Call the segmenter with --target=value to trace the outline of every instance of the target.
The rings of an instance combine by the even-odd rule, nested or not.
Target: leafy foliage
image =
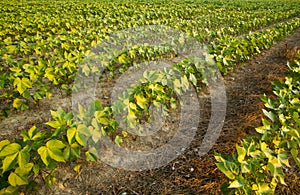
[[[215,157],[218,162],[217,167],[231,180],[229,188],[234,188],[236,193],[241,194],[251,194],[255,191],[255,194],[274,194],[277,184],[289,185],[284,182],[284,168],[290,167],[289,160],[290,155],[300,169],[300,160],[298,154],[300,143],[300,135],[299,128],[300,122],[299,118],[300,106],[299,95],[300,87],[299,82],[300,76],[299,72],[300,64],[297,60],[293,63],[288,63],[289,71],[285,80],[273,82],[273,91],[277,98],[274,100],[265,95],[261,97],[267,110],[262,109],[265,116],[262,120],[262,126],[255,128],[259,135],[252,137],[248,137],[241,142],[241,145],[236,145],[237,154],[232,156],[227,156],[216,154]],[[300,50],[298,57],[300,60]]]
[[[90,49],[109,37],[109,33],[128,28],[149,25],[162,25],[171,27],[181,31],[195,38],[200,42],[211,46],[211,51],[221,71],[225,74],[240,62],[249,59],[250,55],[257,53],[264,49],[268,48],[276,41],[282,38],[300,26],[298,18],[292,19],[299,15],[300,5],[292,1],[284,2],[271,0],[253,3],[249,1],[242,2],[236,1],[224,2],[214,1],[210,2],[202,1],[192,3],[188,2],[171,2],[162,5],[159,0],[145,3],[138,1],[131,2],[127,5],[121,2],[93,1],[88,3],[84,1],[59,1],[55,3],[45,0],[40,3],[21,2],[4,0],[0,2],[0,23],[4,26],[0,30],[0,61],[1,65],[0,72],[0,87],[1,93],[0,98],[8,104],[2,109],[2,115],[7,115],[12,108],[23,110],[27,109],[32,105],[38,104],[41,99],[52,97],[53,89],[58,87],[69,93],[78,68]],[[109,63],[107,68],[114,76],[115,64],[119,64],[117,70],[122,73],[128,65],[132,65],[138,59],[151,60],[163,55],[174,54],[172,48],[149,47],[140,45],[122,53]],[[82,66],[83,71],[87,74],[97,70]],[[253,32],[262,28],[267,28],[261,31]],[[274,27],[268,27],[277,23]]]
[[[266,1],[253,3],[249,1],[232,1],[226,2],[216,1],[176,2],[162,3],[158,0],[152,2],[134,1],[130,2],[90,1],[53,1],[44,0],[34,3],[35,1],[21,2],[4,0],[0,2],[0,85],[0,99],[5,105],[1,107],[3,115],[8,115],[10,109],[26,110],[44,98],[51,98],[54,89],[58,88],[68,92],[77,87],[72,85],[75,76],[78,71],[87,76],[99,72],[99,68],[83,60],[90,55],[89,50],[108,38],[110,33],[132,27],[150,25],[162,25],[174,28],[210,46],[210,51],[223,75],[233,69],[238,62],[246,60],[252,55],[271,46],[274,42],[282,38],[300,26],[299,18],[293,18],[299,15],[300,5],[292,2]],[[208,84],[208,80],[214,77],[210,64],[205,59],[189,58],[174,64],[172,68],[167,70],[146,71],[139,81],[141,85],[131,86],[114,102],[104,108],[99,100],[94,102],[86,108],[78,104],[78,112],[75,116],[60,109],[51,112],[52,120],[45,123],[53,130],[49,132],[40,131],[34,125],[28,131],[21,131],[22,139],[0,141],[0,194],[17,194],[20,186],[26,185],[33,189],[37,186],[32,178],[37,175],[41,176],[49,186],[55,183],[55,169],[58,164],[75,160],[84,156],[87,161],[96,161],[99,155],[94,145],[103,137],[115,133],[121,121],[117,121],[113,113],[127,113],[122,120],[130,128],[134,128],[143,122],[143,116],[147,116],[151,103],[166,114],[176,107],[176,96],[193,87],[199,90],[202,84]],[[269,141],[273,122],[280,120],[285,124],[281,131],[292,140],[286,143],[298,166],[300,162],[297,155],[297,128],[288,128],[295,122],[299,126],[299,117],[296,110],[290,115],[286,112],[280,113],[280,119],[277,118],[276,102],[266,99],[271,110],[264,112],[268,118],[263,121],[264,127],[256,129],[266,138],[258,144],[251,139],[244,142],[243,147],[237,146],[238,157],[232,157],[231,161],[224,157],[218,156],[218,167],[230,178],[234,180],[228,187],[233,188],[243,188],[247,193],[251,190],[266,192],[272,191],[277,181],[284,183],[281,165],[288,165],[286,149],[280,145],[280,139],[270,145]],[[176,57],[178,48],[163,45],[159,46],[135,45],[102,64],[106,72],[112,77],[141,62]],[[267,157],[270,161],[263,169],[269,170],[274,176],[270,185],[267,175],[257,173],[263,182],[247,188],[249,183],[239,174],[258,169]],[[114,137],[115,143],[121,146],[123,138],[127,135],[126,129]],[[285,99],[284,102],[292,102],[296,105],[299,100],[295,97],[291,99]],[[177,40],[171,40],[180,44],[186,41],[182,36]],[[278,96],[286,97],[279,88]],[[75,165],[74,170],[78,172],[81,165]],[[275,27],[268,27],[276,23]],[[259,31],[262,27],[267,29]],[[250,160],[255,157],[255,161]]]

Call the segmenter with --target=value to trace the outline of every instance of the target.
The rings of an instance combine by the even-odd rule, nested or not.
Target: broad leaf
[[[48,157],[48,151],[47,147],[43,146],[38,149],[38,153],[41,157],[42,160],[47,167],[48,167],[49,163],[50,163]]]
[[[0,152],[0,158],[14,154],[18,152],[19,152],[19,151],[21,147],[19,144],[15,143],[11,143],[11,144],[5,146]],[[5,143],[7,143],[6,141]]]
[[[28,180],[26,176],[21,176],[13,172],[12,171],[8,178],[8,180],[10,184],[11,185],[15,187],[21,185],[23,185],[28,184]]]
[[[16,153],[9,156],[6,156],[2,162],[3,164],[2,169],[3,169],[2,173],[3,173],[11,168],[11,167],[16,161],[18,154],[19,153]]]
[[[1,141],[0,142],[0,151],[3,150],[1,149],[10,144],[10,141],[8,140],[3,140]]]
[[[47,148],[51,149],[49,150],[61,149],[65,147],[65,145],[62,141],[58,140],[51,140],[46,143]]]
[[[27,145],[26,147],[19,152],[18,159],[18,163],[20,167],[24,167],[28,163],[30,158],[30,155],[29,150]]]

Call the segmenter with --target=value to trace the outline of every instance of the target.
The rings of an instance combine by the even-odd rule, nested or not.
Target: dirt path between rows
[[[100,162],[94,163],[89,163],[82,161],[72,162],[68,165],[62,164],[58,170],[57,184],[50,189],[44,186],[39,189],[36,194],[124,194],[220,194],[220,187],[227,179],[216,167],[213,152],[227,153],[231,153],[235,152],[235,144],[248,135],[255,133],[254,128],[260,126],[263,105],[259,97],[263,94],[272,95],[272,89],[271,82],[280,79],[284,79],[284,74],[287,69],[286,64],[287,60],[293,58],[293,49],[300,48],[300,28],[295,33],[282,41],[274,45],[271,49],[264,51],[260,54],[253,57],[252,60],[237,68],[235,72],[224,77],[227,96],[227,108],[226,119],[221,133],[217,142],[207,155],[199,157],[198,150],[206,130],[210,115],[209,111],[210,109],[209,100],[205,100],[201,102],[201,113],[200,124],[195,137],[191,145],[186,149],[184,153],[164,167],[149,171],[133,172],[115,168]],[[71,103],[70,99],[63,96],[59,96],[55,99],[41,102],[40,107],[23,112],[13,114],[9,118],[1,120],[0,125],[1,130],[0,135],[0,139],[8,137],[13,138],[23,129],[27,129],[33,124],[38,124],[38,127],[45,127],[42,123],[50,119],[49,112],[50,109],[55,109],[59,106],[68,109]],[[299,170],[292,168],[287,173],[286,182],[289,186],[279,186],[278,194],[300,194],[300,177]],[[72,168],[76,163],[82,163],[82,168],[80,173],[76,173]]]

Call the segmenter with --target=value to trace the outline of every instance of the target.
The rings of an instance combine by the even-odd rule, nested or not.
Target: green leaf
[[[32,138],[31,140],[34,141],[41,139],[43,136],[44,135],[40,132],[37,132]]]
[[[78,134],[85,136],[91,136],[91,132],[89,130],[86,125],[82,124],[79,124],[77,127]]]
[[[84,120],[85,115],[86,111],[83,107],[82,105],[78,104],[78,112],[77,116],[80,120]]]
[[[46,143],[46,146],[42,146],[38,149],[38,153],[40,154],[42,160],[47,167],[48,167],[49,163],[50,165],[49,157],[54,160],[60,162],[65,162],[64,160],[64,156],[61,150],[59,149],[63,149],[65,146],[65,145],[62,141],[58,140],[51,140]]]
[[[5,146],[0,152],[0,158],[14,154],[18,152],[19,152],[19,151],[21,147],[19,144],[15,143],[11,143],[11,144]],[[5,143],[7,143],[6,141]]]
[[[23,141],[26,142],[30,140],[30,137],[28,136],[28,132],[27,132],[24,130],[21,131],[21,136],[23,137]]]
[[[22,149],[19,153],[18,158],[18,163],[20,167],[24,167],[29,162],[30,156],[29,150],[28,147],[30,146],[26,146],[26,147]]]
[[[87,141],[85,136],[77,133],[75,137],[76,141],[82,146],[86,146],[86,143]]]
[[[86,161],[97,161],[98,155],[98,154],[97,150],[93,147],[91,148],[85,153],[86,157]]]
[[[17,79],[16,77],[13,84],[15,88],[16,87],[18,92],[22,95],[26,89],[30,88],[32,87],[32,83],[29,79],[24,77],[25,78],[20,79],[18,76]]]
[[[95,117],[100,124],[107,125],[109,124],[109,119],[107,118],[104,110],[100,111],[96,111],[94,114]]]
[[[48,121],[50,122],[46,122],[45,124],[55,129],[59,128],[60,126],[61,128],[61,123],[58,121]]]
[[[238,155],[238,160],[241,164],[243,162],[247,153],[246,149],[237,145],[236,146],[236,147]]]
[[[38,154],[40,155],[42,160],[47,167],[48,167],[48,166],[50,162],[49,163],[48,151],[47,147],[43,146],[41,146],[38,150]]]
[[[10,144],[10,141],[8,140],[3,140],[1,141],[0,142],[0,151],[6,146]]]
[[[265,154],[267,158],[272,159],[273,158],[272,154],[275,153],[270,149],[269,149],[268,145],[264,142],[263,142],[259,145],[261,145],[261,151]]]
[[[135,114],[131,109],[128,113],[126,120],[127,119],[128,126],[131,128],[135,128],[136,126],[136,118],[137,118]]]
[[[197,87],[197,80],[194,74],[190,73],[189,74],[189,79],[195,87],[196,85]]]
[[[36,134],[37,130],[36,126],[35,125],[31,127],[28,131],[28,135],[30,139]]]
[[[50,149],[50,150],[61,149],[65,147],[65,145],[62,141],[58,140],[51,140],[46,143],[46,147]]]
[[[285,166],[290,167],[288,159],[288,153],[282,149],[279,149],[278,153],[278,157],[279,161],[282,165],[287,165]]]
[[[258,190],[259,194],[272,194],[273,190],[271,189],[267,183],[259,183],[258,186]]]
[[[234,180],[236,176],[224,166],[224,163],[216,163],[216,165],[228,178],[233,180],[233,178]]]
[[[22,167],[17,167],[15,171],[15,173],[21,176],[27,176],[30,172],[32,169],[34,165],[33,163],[28,163]]]
[[[97,127],[93,128],[91,125],[89,128],[92,135],[92,140],[96,143],[99,141],[102,135],[102,134],[99,128]]]
[[[121,54],[118,58],[118,62],[121,64],[122,64],[126,63],[127,59],[127,57],[125,53]]]
[[[80,67],[82,68],[82,72],[86,75],[84,76],[89,76],[90,72],[90,69],[88,65],[87,64],[84,64]]]
[[[9,45],[7,46],[6,47],[7,51],[8,49],[8,54],[15,54],[17,50],[17,46],[15,45]]]
[[[34,174],[38,174],[40,170],[40,168],[39,164],[34,164],[33,169]]]
[[[238,180],[233,180],[235,181],[231,182],[228,188],[238,188],[243,187],[243,183],[242,185]]]
[[[136,100],[137,105],[141,108],[144,109],[145,109],[146,103],[147,103],[147,99],[141,94],[136,95],[135,93],[134,97]]]
[[[0,190],[0,195],[17,195],[18,193],[18,191],[16,187],[12,186],[8,186],[7,188],[4,188]]]
[[[29,132],[23,131],[21,133],[22,138],[23,136],[23,141],[25,142],[29,140],[31,140],[35,141],[43,137],[43,134],[41,132],[37,132],[36,126],[35,125],[31,127],[28,131]]]
[[[273,123],[275,121],[277,117],[276,114],[275,114],[271,111],[269,111],[269,112],[264,109],[262,109],[265,116],[268,117]]]
[[[185,91],[189,88],[189,82],[185,74],[182,78],[181,76],[181,86],[184,92]]]
[[[67,135],[68,143],[71,144],[74,142],[75,136],[77,132],[77,129],[74,127],[70,128],[67,130]]]
[[[3,169],[2,173],[3,173],[11,168],[11,167],[16,161],[18,154],[19,153],[16,153],[9,156],[4,157],[6,158],[2,161],[3,165],[2,168]]]
[[[48,187],[52,186],[53,185],[56,183],[56,171],[54,170],[52,170],[50,174],[46,176],[45,180]]]
[[[117,145],[120,146],[121,145],[123,141],[122,137],[117,135],[115,138],[115,140],[114,140]]]
[[[77,143],[73,143],[72,145],[66,147],[63,153],[64,157],[65,160],[69,160],[75,158],[79,158],[80,156],[80,149],[78,144]]]
[[[50,150],[49,148],[48,153],[50,157],[51,158],[56,161],[61,162],[65,162],[64,156],[62,151],[61,151],[57,149],[52,149]]]
[[[27,103],[18,98],[15,98],[13,102],[13,107],[17,109],[24,110],[28,109],[28,107],[29,107]]]
[[[180,80],[176,79],[173,81],[174,90],[177,94],[181,94],[181,90],[180,89],[181,85]]]
[[[300,125],[299,113],[297,112],[293,112],[293,116],[292,116],[294,120],[297,124],[299,127]]]
[[[28,180],[27,177],[21,176],[13,172],[11,172],[8,178],[8,180],[10,184],[11,185],[15,187],[21,185],[23,185],[28,184]]]
[[[103,103],[99,100],[95,100],[95,102],[93,103],[96,111],[102,110],[103,109],[102,104]]]
[[[293,147],[290,151],[294,160],[296,163],[298,167],[299,169],[300,167],[300,159],[298,157],[298,149],[294,148]]]

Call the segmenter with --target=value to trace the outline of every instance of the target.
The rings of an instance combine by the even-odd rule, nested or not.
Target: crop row
[[[169,26],[184,32],[202,42],[210,44],[219,68],[225,74],[232,65],[249,58],[250,55],[268,47],[273,43],[292,31],[299,26],[299,21],[295,19],[257,33],[245,33],[251,30],[257,30],[267,26],[299,15],[299,9],[290,3],[285,4],[275,3],[267,9],[262,9],[248,2],[247,6],[242,6],[235,10],[232,4],[220,6],[202,1],[201,6],[197,4],[174,4],[170,6],[163,6],[159,3],[134,3],[130,4],[116,3],[90,3],[68,2],[58,1],[55,5],[43,0],[44,7],[40,4],[8,2],[1,7],[1,21],[3,28],[0,29],[0,37],[1,41],[0,50],[1,59],[0,78],[1,102],[6,102],[0,107],[4,112],[12,107],[23,110],[27,109],[30,103],[36,104],[41,99],[52,95],[52,90],[56,87],[70,91],[70,87],[74,79],[78,66],[91,48],[109,37],[112,32],[132,27],[148,25],[162,25]],[[162,55],[161,51],[153,51],[154,55]],[[138,56],[143,59],[145,55]],[[237,35],[242,37],[236,38]]]
[[[119,132],[116,131],[121,122],[116,119],[115,114],[127,113],[122,119],[129,128],[138,128],[142,120],[151,120],[151,116],[145,117],[149,112],[150,105],[154,105],[157,110],[161,110],[164,115],[168,114],[171,109],[176,109],[176,96],[180,95],[192,87],[196,88],[199,81],[207,79],[217,79],[217,75],[214,74],[213,59],[204,59],[208,56],[203,56],[203,59],[197,58],[191,58],[175,64],[169,69],[145,71],[142,77],[137,81],[141,85],[133,85],[126,89],[118,99],[110,105],[103,107],[101,102],[98,99],[86,107],[79,105],[76,114],[68,113],[60,109],[51,112],[53,120],[46,123],[53,131],[41,132],[34,126],[27,131],[21,131],[21,139],[17,139],[12,142],[7,139],[0,141],[0,166],[1,174],[0,178],[1,184],[0,194],[17,194],[19,190],[24,190],[24,186],[27,191],[36,189],[37,184],[34,178],[41,176],[48,185],[55,184],[55,169],[59,163],[69,162],[79,158],[84,154],[87,161],[93,161],[97,160],[99,156],[97,148],[97,144],[103,136],[106,136],[112,133],[117,133],[114,139],[115,143],[121,145],[123,138],[127,136],[126,130]],[[203,78],[203,71],[202,66],[206,66],[207,78]],[[80,69],[84,75],[88,75],[85,69]],[[81,79],[78,84],[84,83]],[[45,173],[47,169],[48,174]]]
[[[300,77],[299,71],[300,67],[300,51],[298,51],[298,59],[292,63],[288,63],[289,71],[284,81],[277,81],[273,82],[273,91],[276,98],[269,98],[265,95],[261,97],[266,109],[262,109],[265,117],[262,120],[262,127],[256,127],[257,135],[243,139],[240,144],[236,145],[237,154],[228,156],[224,155],[216,154],[217,165],[220,170],[231,180],[227,187],[232,188],[237,194],[261,194],[274,194],[278,184],[286,185],[284,178],[286,169],[291,167],[290,162],[292,158],[294,162],[300,169],[299,149],[300,143],[300,120],[299,116],[300,110],[300,102],[299,98],[300,90],[300,85],[299,81]]]
[[[53,90],[57,88],[75,92],[90,84],[85,82],[92,78],[97,82],[102,73],[113,77],[142,62],[173,59],[184,56],[185,49],[197,42],[209,44],[209,49],[222,73],[233,70],[237,63],[247,60],[252,55],[270,47],[274,43],[292,32],[300,26],[300,20],[294,16],[299,15],[298,4],[274,2],[270,4],[261,2],[259,7],[250,1],[238,8],[239,2],[222,5],[217,2],[210,3],[203,1],[179,4],[175,2],[167,6],[159,1],[152,3],[138,2],[134,3],[110,2],[99,3],[95,2],[58,1],[54,3],[47,1],[19,3],[8,1],[1,5],[0,51],[0,94],[1,108],[4,114],[13,107],[22,110],[28,109],[30,104],[37,104],[40,99],[52,96]],[[126,113],[122,119],[129,128],[138,128],[149,113],[149,108],[152,104],[166,114],[176,107],[176,96],[193,87],[197,89],[204,84],[208,84],[208,79],[215,79],[217,75],[208,55],[202,54],[196,58],[187,58],[173,64],[172,69],[145,71],[138,84],[127,88],[116,101],[104,107],[99,101],[92,102],[87,108],[78,104],[77,116],[59,109],[51,112],[53,120],[46,123],[53,131],[42,133],[34,126],[28,131],[21,131],[22,139],[0,141],[1,193],[15,193],[20,187],[25,185],[34,188],[35,182],[33,176],[40,175],[49,185],[54,183],[55,179],[54,171],[57,163],[70,161],[79,158],[84,150],[86,160],[96,160],[98,155],[94,145],[104,136],[115,133],[114,140],[119,146],[127,135],[126,128],[121,132],[116,132],[121,122],[115,118],[115,114]],[[153,37],[142,44],[143,36],[149,37],[149,31]],[[49,169],[51,173],[44,175],[43,169]],[[134,29],[128,35],[127,28]],[[254,32],[249,30],[259,30]]]

